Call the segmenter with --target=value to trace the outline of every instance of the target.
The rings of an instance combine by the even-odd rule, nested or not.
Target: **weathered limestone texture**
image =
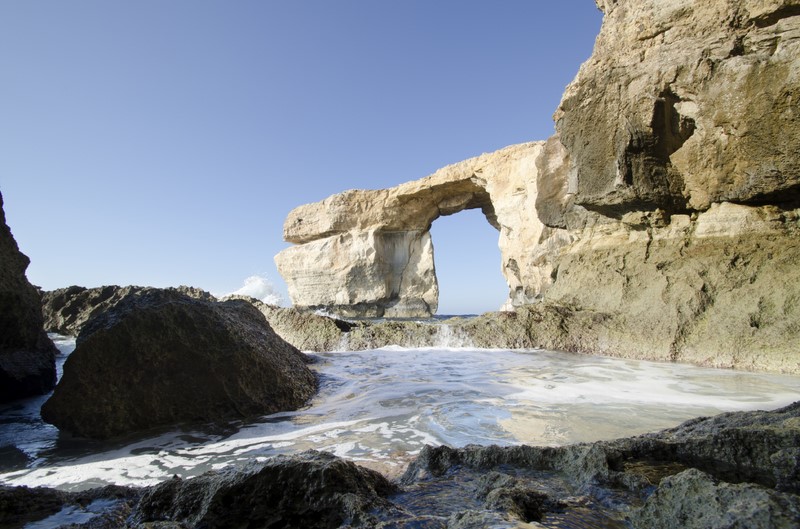
[[[36,288],[27,281],[25,271],[29,263],[28,257],[21,253],[5,220],[2,195],[0,195],[0,402],[8,401],[44,393],[52,389],[56,381],[55,356],[56,348],[44,331],[40,295]]]
[[[561,140],[569,153],[575,180],[575,203],[614,215],[631,209],[704,210],[714,203],[727,201],[752,204],[791,202],[800,198],[800,128],[797,124],[800,93],[800,7],[796,0],[697,1],[693,0],[622,0],[599,2],[606,15],[592,55],[566,91],[555,117]]]
[[[479,207],[498,230],[501,267],[510,289],[506,310],[520,310],[520,319],[475,322],[463,328],[477,346],[493,335],[500,341],[486,346],[510,343],[630,357],[691,362],[703,365],[800,373],[800,222],[800,4],[795,0],[694,1],[690,0],[610,0],[597,3],[606,15],[592,55],[569,86],[555,115],[557,133],[545,142],[525,143],[452,165],[420,180],[381,191],[350,191],[294,210],[285,223],[285,240],[298,244],[275,257],[297,309],[322,308],[344,316],[423,316],[436,310],[436,280],[428,231],[437,216]],[[382,233],[414,233],[419,259],[386,266],[386,250],[364,250],[360,240]],[[511,332],[510,336],[472,332],[482,325]]]
[[[439,301],[429,229],[437,217],[480,207],[490,224],[499,230],[499,244],[503,257],[502,266],[515,302],[522,303],[537,299],[551,282],[548,258],[554,248],[569,240],[569,235],[547,227],[537,217],[535,207],[537,188],[537,160],[544,148],[543,141],[513,146],[448,166],[425,178],[389,189],[372,191],[354,190],[335,195],[318,203],[301,206],[290,212],[284,226],[284,239],[297,245],[280,252],[274,260],[286,282],[294,305],[299,308],[324,309],[345,317],[426,317],[434,314]]]

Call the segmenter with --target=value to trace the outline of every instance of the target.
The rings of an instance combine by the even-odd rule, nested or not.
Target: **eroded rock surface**
[[[52,389],[56,381],[55,356],[57,350],[44,331],[40,295],[37,289],[28,282],[25,272],[30,261],[20,250],[5,220],[2,195],[0,195],[0,402],[8,401],[39,394],[43,394]]]
[[[106,285],[101,287],[88,288],[80,286],[72,286],[42,293],[42,308],[45,329],[49,332],[70,336],[78,336],[83,325],[92,318],[101,314],[113,308],[123,300],[127,300],[131,296],[139,294],[152,289],[151,287]],[[165,289],[206,301],[216,301],[216,298],[209,293],[197,288],[183,286]]]
[[[564,241],[541,223],[535,213],[537,160],[544,146],[541,141],[513,146],[448,166],[425,178],[390,189],[373,191],[351,190],[331,197],[319,203],[301,206],[290,212],[284,226],[284,239],[297,244],[276,255],[276,264],[287,283],[294,306],[306,309],[322,309],[347,317],[426,317],[435,313],[438,303],[438,292],[433,259],[434,253],[429,231],[432,223],[440,216],[453,214],[466,209],[481,209],[490,224],[499,230],[499,245],[502,250],[504,272],[515,295],[522,301],[535,298],[551,282],[546,249],[556,248]],[[543,243],[541,247],[527,248],[532,240]]]
[[[800,402],[778,410],[728,413],[708,418],[697,418],[669,430],[619,440],[554,447],[510,446],[426,447],[396,483],[334,455],[313,451],[235,466],[188,479],[175,478],[145,489],[110,487],[77,493],[43,489],[0,487],[0,522],[15,528],[70,508],[90,515],[68,527],[98,529],[128,527],[133,529],[238,527],[267,528],[334,528],[338,527],[462,529],[475,528],[588,527],[648,529],[665,527],[774,529],[795,528],[800,517],[800,500],[797,477],[800,470]]]
[[[139,524],[163,521],[178,522],[187,527],[219,528],[236,527],[303,527],[323,529],[346,526],[359,527],[374,527],[377,522],[376,512],[391,510],[393,506],[385,499],[396,488],[379,474],[327,453],[310,451],[291,457],[277,457],[264,463],[256,463],[241,469],[234,469],[208,473],[193,479],[185,480],[175,478],[147,491],[133,513],[132,520]]]
[[[145,429],[188,422],[222,422],[295,409],[305,404],[316,390],[316,377],[307,366],[308,358],[274,333],[260,312],[250,304],[239,300],[220,302],[192,298],[175,290],[144,289],[131,292],[112,308],[89,320],[78,335],[76,348],[65,363],[63,376],[51,397],[42,408],[42,419],[78,436],[105,438]]]
[[[734,202],[752,204],[796,202],[800,196],[800,129],[797,118],[800,81],[797,57],[800,53],[800,11],[795,0],[696,1],[688,0],[620,0],[599,3],[606,14],[593,53],[567,89],[555,117],[560,138],[569,153],[576,203],[595,210],[617,213],[633,210],[705,210],[714,202]]]
[[[743,1],[621,0],[597,3],[606,14],[593,54],[567,89],[555,116],[557,134],[546,141],[513,146],[449,166],[426,178],[387,190],[347,192],[292,211],[284,227],[285,240],[298,244],[275,257],[296,308],[324,308],[335,314],[377,316],[424,316],[409,306],[435,308],[433,261],[425,234],[437,216],[479,206],[499,232],[500,263],[509,287],[508,309],[522,310],[536,321],[517,337],[498,336],[495,343],[476,335],[476,345],[502,346],[502,341],[619,356],[690,362],[703,365],[800,373],[800,325],[800,277],[794,264],[800,257],[800,106],[800,10],[794,0]],[[384,252],[346,243],[382,232],[413,233],[424,243],[426,259],[394,268],[404,283],[429,293],[422,296],[403,289],[388,289]]]

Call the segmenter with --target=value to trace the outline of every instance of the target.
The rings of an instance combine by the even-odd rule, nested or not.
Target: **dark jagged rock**
[[[631,518],[635,527],[654,529],[681,527],[689,529],[718,527],[748,529],[760,528],[769,529],[798,527],[800,516],[800,502],[795,495],[783,494],[748,483],[734,484],[720,481],[705,473],[695,469],[689,469],[678,474],[664,478],[657,489],[645,502],[643,507],[633,512]]]
[[[113,486],[76,494],[44,489],[0,487],[0,525],[15,527],[56,513],[63,507],[78,505],[84,510],[95,499],[113,500],[92,519],[69,527],[88,529],[127,527],[132,529],[299,528],[370,527],[386,529],[458,529],[540,527],[602,527],[606,529],[714,528],[781,529],[796,528],[800,515],[800,497],[797,490],[797,455],[800,450],[800,402],[779,410],[731,413],[691,420],[675,428],[636,437],[558,447],[513,446],[426,447],[398,482],[393,484],[380,475],[332,455],[314,451],[252,463],[242,468],[232,467],[185,480],[176,478],[139,491]]]
[[[125,526],[125,521],[130,514],[132,506],[138,502],[142,490],[126,487],[110,486],[74,493],[45,488],[12,487],[0,486],[0,527],[11,529],[22,528],[32,522],[42,523],[46,519],[51,527],[79,527],[87,529],[117,529]]]
[[[255,464],[240,470],[226,470],[208,473],[190,480],[174,478],[151,489],[144,495],[132,518],[137,523],[168,521],[178,522],[188,527],[202,527],[208,529],[235,527],[270,528],[298,528],[375,527],[377,520],[374,511],[391,511],[394,507],[385,499],[395,488],[384,477],[377,473],[326,453],[311,451],[292,457],[278,457],[261,464]]]
[[[2,195],[0,193],[0,402],[8,401],[39,394],[43,394],[52,389],[56,381],[55,356],[57,350],[44,331],[40,295],[37,289],[28,282],[25,272],[29,262],[28,257],[21,253],[5,220]]]
[[[534,513],[536,509],[526,510],[525,505],[538,506],[543,516],[586,518],[586,505],[613,521],[628,518],[635,528],[688,527],[796,528],[800,513],[800,497],[797,493],[798,453],[800,446],[800,402],[771,412],[739,412],[691,420],[675,428],[656,433],[618,440],[558,447],[488,447],[472,446],[461,449],[427,447],[409,467],[401,482],[408,487],[431,481],[466,482],[465,475],[483,475],[489,477],[491,493],[506,510],[518,518],[522,512]],[[526,496],[525,491],[536,490],[536,485],[549,489],[549,494]],[[557,503],[553,503],[552,492],[562,487],[568,485]],[[475,488],[475,497],[488,496],[485,486]]]
[[[316,389],[316,378],[306,365],[308,358],[276,335],[257,309],[243,301],[214,302],[190,297],[176,290],[143,289],[130,292],[110,309],[84,323],[77,340],[77,347],[65,364],[63,377],[51,398],[42,407],[42,418],[63,430],[84,437],[104,438],[159,426],[191,422],[216,422],[240,419],[295,409],[305,404]]]
[[[42,310],[44,317],[44,326],[47,331],[76,337],[85,323],[92,318],[115,307],[119,302],[131,295],[151,289],[150,287],[109,285],[92,288],[88,288],[80,286],[72,286],[52,291],[45,291],[42,295]],[[207,292],[193,287],[181,286],[181,287],[165,289],[182,293],[191,297],[207,301],[215,301],[214,296]]]

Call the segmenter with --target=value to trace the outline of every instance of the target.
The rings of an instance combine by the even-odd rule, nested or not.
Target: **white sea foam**
[[[226,295],[237,295],[248,296],[259,300],[267,304],[274,305],[283,305],[284,301],[283,296],[277,292],[273,283],[268,279],[262,276],[254,275],[245,279],[242,287],[235,291]]]
[[[0,429],[0,447],[10,444],[24,449],[32,461],[0,474],[0,483],[80,489],[104,484],[147,485],[178,475],[186,477],[271,456],[311,449],[323,450],[395,473],[426,445],[519,444],[554,445],[627,436],[670,427],[692,417],[734,410],[777,408],[800,398],[800,378],[698,368],[682,365],[618,360],[542,351],[481,350],[461,348],[414,348],[388,347],[373,351],[320,353],[314,366],[321,378],[321,390],[306,409],[264,417],[262,421],[240,427],[234,434],[177,431],[115,448],[98,447],[80,454],[59,445],[57,432],[39,421],[37,405],[4,416],[13,420]]]

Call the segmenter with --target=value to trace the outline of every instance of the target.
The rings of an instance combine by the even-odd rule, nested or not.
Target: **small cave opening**
[[[436,275],[439,287],[439,301],[437,315],[473,315],[498,310],[506,300],[508,295],[508,287],[501,271],[501,255],[498,247],[499,231],[491,225],[481,209],[466,209],[454,214],[440,217],[432,223],[430,232],[433,244]]]
[[[651,127],[655,138],[654,152],[657,157],[665,164],[669,164],[669,157],[675,152],[691,137],[695,130],[695,123],[693,119],[682,115],[676,110],[676,104],[682,100],[670,90],[665,90],[660,94],[654,105]]]

